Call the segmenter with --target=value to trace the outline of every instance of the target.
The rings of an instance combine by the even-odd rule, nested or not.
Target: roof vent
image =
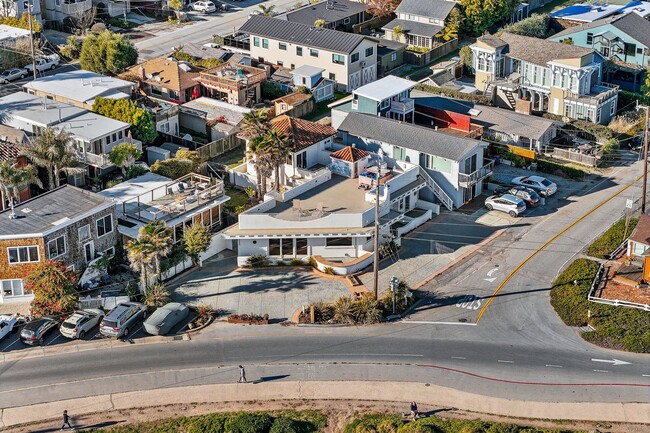
[[[32,212],[33,211],[29,208],[23,208],[21,211],[26,214],[28,214]]]

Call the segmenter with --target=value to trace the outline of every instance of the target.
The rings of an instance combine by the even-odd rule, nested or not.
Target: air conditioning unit
[[[365,61],[361,61],[360,64],[360,65],[362,68],[366,67],[366,63]]]

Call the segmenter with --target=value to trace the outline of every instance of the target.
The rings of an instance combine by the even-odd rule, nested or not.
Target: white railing
[[[436,197],[443,203],[448,210],[453,210],[453,200],[449,196],[440,186],[426,171],[422,166],[419,166],[419,170],[420,174],[423,178]]]
[[[459,186],[464,188],[468,188],[473,185],[484,179],[493,173],[494,161],[490,160],[489,162],[477,170],[469,174],[459,173]]]
[[[405,98],[398,101],[397,100],[391,101],[391,111],[401,113],[406,113],[410,112],[414,110],[414,100],[410,98]]]
[[[63,13],[67,15],[76,15],[87,11],[92,8],[92,0],[85,0],[74,3],[67,4],[63,3],[58,6],[59,10]]]
[[[595,296],[595,292],[601,290],[606,283],[607,282],[605,265],[601,263],[596,275],[592,283],[588,296],[588,300],[592,302],[614,306],[619,307],[632,308],[639,309],[650,312],[650,305],[615,299],[608,299],[597,296]]]

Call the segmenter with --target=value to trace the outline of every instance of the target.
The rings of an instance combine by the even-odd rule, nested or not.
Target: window
[[[59,237],[48,242],[48,259],[54,259],[65,254],[66,250],[65,236],[63,235]]]
[[[374,48],[372,47],[367,47],[365,51],[365,57],[369,57],[373,55],[374,53]]]
[[[179,95],[176,91],[172,90],[168,90],[168,95],[169,99],[173,100],[177,100],[179,99]]]
[[[327,247],[336,246],[352,246],[352,238],[350,237],[337,237],[333,238],[326,238],[326,245]]]
[[[593,33],[587,33],[586,38],[586,43],[590,45],[593,44]]]
[[[118,134],[118,139],[120,139],[120,141],[123,137],[123,131],[119,131]]]
[[[318,57],[319,55],[319,54],[318,50],[314,49],[310,49],[310,56],[314,57]]]
[[[303,54],[303,48],[298,46],[296,48],[296,55],[298,56],[302,56]]]
[[[300,256],[301,255],[307,255],[308,253],[308,240],[304,238],[299,238],[297,239],[296,240],[296,255]]]
[[[636,44],[625,43],[625,51],[626,55],[634,56],[636,52]]]
[[[386,100],[382,100],[380,105],[380,109],[385,109],[389,107],[390,105],[390,99],[384,99]]]
[[[23,247],[12,247],[8,248],[8,258],[9,264],[27,263],[40,261],[39,254],[37,246],[25,246]]]
[[[112,140],[110,141],[115,142],[117,140],[117,136],[116,133],[113,133],[112,136]]]
[[[329,79],[335,81],[336,79],[336,77],[334,73],[329,73]]]
[[[351,18],[348,17],[344,18],[343,22],[344,24],[348,24],[350,23],[350,19]]]
[[[485,59],[481,57],[478,58],[477,66],[477,70],[481,71],[485,71]]]
[[[286,51],[287,50],[287,46],[286,43],[280,42],[279,45],[279,49],[282,50]]]
[[[396,61],[397,59],[397,53],[392,53],[391,56],[391,61]]]
[[[257,47],[261,46],[260,45],[260,41],[259,37],[253,37],[253,45]]]
[[[406,157],[406,149],[398,146],[394,146],[393,149],[393,158],[397,160],[404,161],[405,161]]]
[[[97,236],[100,237],[110,233],[113,231],[112,222],[112,215],[106,215],[105,217],[101,218],[96,221],[97,232]]]
[[[280,256],[281,254],[281,240],[279,239],[269,239],[269,244],[268,255],[271,256]]]
[[[610,48],[608,47],[601,47],[601,53],[604,57],[608,58],[610,55]]]
[[[601,119],[601,107],[598,107],[597,110],[596,114],[596,118],[595,123],[600,123]]]
[[[643,49],[639,47],[636,50],[636,54],[641,55],[643,54]]]
[[[25,291],[23,285],[23,281],[20,279],[9,279],[7,280],[0,280],[2,292],[2,297],[22,296],[31,292]]]
[[[169,122],[165,122],[167,123],[161,125],[161,132],[168,133],[169,133],[170,129],[170,127]]]
[[[151,93],[154,95],[161,96],[162,94],[162,88],[158,86],[153,86],[152,84],[151,89]]]
[[[283,66],[283,61],[279,60],[277,62],[278,67],[279,66]]]
[[[336,64],[344,65],[345,63],[345,58],[343,55],[337,54],[332,54],[332,62]]]
[[[614,116],[616,113],[616,99],[612,101],[611,100],[610,107],[610,116]]]
[[[269,47],[269,43],[268,39],[262,39],[262,48],[268,49]]]

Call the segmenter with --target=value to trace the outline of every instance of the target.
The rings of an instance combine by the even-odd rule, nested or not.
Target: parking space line
[[[47,346],[51,345],[53,343],[58,340],[58,339],[62,337],[62,334],[59,333],[58,336],[57,336],[48,343],[45,345]]]
[[[609,371],[595,369],[592,371],[597,372],[608,373]]]
[[[553,368],[563,368],[562,366],[558,365],[547,364],[546,367]]]
[[[510,360],[499,360],[496,362],[501,363],[514,363],[514,361]]]
[[[459,357],[453,356],[450,358],[455,359],[461,360],[465,360],[468,358],[464,357]]]
[[[420,321],[402,320],[401,323],[418,324],[424,324],[445,325],[455,325],[472,326],[476,326],[477,324],[478,323],[464,322],[449,322],[427,321]]]

